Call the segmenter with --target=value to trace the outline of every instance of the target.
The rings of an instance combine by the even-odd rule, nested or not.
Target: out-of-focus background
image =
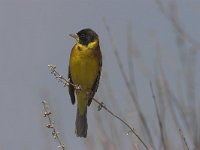
[[[0,104],[0,134],[0,149],[5,150],[53,150],[57,149],[58,143],[52,138],[51,131],[44,126],[49,122],[43,116],[43,108],[41,102],[44,99],[48,100],[56,128],[59,130],[61,139],[65,144],[67,149],[98,150],[145,149],[141,143],[132,133],[125,135],[130,130],[115,118],[111,116],[104,110],[98,111],[94,101],[88,111],[88,139],[78,138],[74,134],[76,106],[72,107],[67,90],[50,74],[47,64],[55,64],[59,72],[67,77],[69,56],[71,49],[75,42],[68,34],[77,32],[83,28],[91,28],[98,33],[103,57],[103,66],[99,89],[95,96],[99,101],[103,101],[107,107],[133,127],[138,134],[150,148],[159,150],[164,149],[200,149],[200,143],[200,71],[200,2],[196,0],[119,0],[81,0],[77,1],[69,0],[0,0]],[[153,92],[156,98],[152,97]]]

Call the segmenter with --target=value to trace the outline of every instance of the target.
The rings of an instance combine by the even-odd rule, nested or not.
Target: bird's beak
[[[76,39],[77,41],[78,39],[79,38],[77,34],[70,34],[68,35]]]

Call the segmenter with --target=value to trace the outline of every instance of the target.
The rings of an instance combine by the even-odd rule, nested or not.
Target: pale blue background
[[[177,85],[173,82],[177,79],[176,70],[181,67],[175,42],[176,36],[171,24],[161,12],[156,4],[153,0],[88,0],[78,0],[80,1],[69,0],[0,0],[0,104],[0,149],[5,150],[42,150],[46,149],[51,150],[56,149],[57,143],[54,142],[48,130],[44,127],[46,120],[42,116],[42,112],[41,97],[48,98],[57,126],[65,143],[71,150],[80,149],[87,149],[84,142],[89,142],[85,139],[77,138],[74,133],[74,126],[76,107],[72,106],[66,89],[61,86],[48,71],[47,64],[56,64],[58,69],[62,74],[67,75],[67,70],[70,51],[75,42],[68,34],[76,32],[85,27],[89,27],[95,30],[99,35],[101,47],[103,55],[103,67],[101,83],[96,97],[105,102],[109,108],[113,108],[106,93],[107,87],[106,82],[109,81],[118,104],[122,112],[121,113],[131,124],[137,126],[136,122],[130,122],[136,117],[134,107],[132,104],[128,106],[123,102],[125,98],[132,102],[128,93],[116,62],[112,47],[103,20],[104,17],[109,26],[126,72],[128,72],[127,59],[127,33],[130,32],[133,37],[133,45],[136,44],[142,56],[138,59],[134,56],[134,62],[142,61],[143,66],[139,66],[135,67],[135,75],[138,93],[148,121],[151,127],[151,120],[155,117],[152,98],[149,87],[149,81],[154,78],[154,66],[156,55],[156,42],[159,41],[162,48],[161,56],[162,62],[166,75],[170,82],[172,87],[176,93]],[[178,0],[177,3],[180,20],[182,25],[187,33],[200,43],[200,2],[196,0]],[[96,110],[94,103],[88,112],[88,122],[89,124],[88,137],[98,137],[93,114]],[[125,128],[120,132],[122,141],[125,141],[121,148],[130,149],[130,137],[125,135],[129,129]],[[110,117],[103,111],[98,115],[114,120],[114,118]],[[200,74],[200,68],[197,64],[196,72],[198,78]],[[200,91],[200,81],[197,77],[197,90]],[[95,150],[102,147],[96,142]],[[199,65],[200,56],[198,51],[197,56]],[[195,97],[200,97],[199,91]],[[127,30],[131,25],[132,31]],[[118,125],[122,124],[115,120]],[[112,143],[112,135],[110,139]]]

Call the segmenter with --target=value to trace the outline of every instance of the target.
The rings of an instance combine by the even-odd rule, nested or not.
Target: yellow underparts
[[[86,46],[77,43],[73,49],[73,53],[71,54],[70,61],[70,71],[72,80],[74,84],[79,85],[80,85],[81,89],[82,90],[76,91],[78,106],[79,112],[83,115],[86,110],[86,109],[88,101],[88,93],[90,92],[93,85],[96,80],[97,77],[99,72],[99,61],[100,61],[97,55],[94,55],[95,51],[95,49],[94,49],[97,45],[98,44],[97,41],[91,43]]]

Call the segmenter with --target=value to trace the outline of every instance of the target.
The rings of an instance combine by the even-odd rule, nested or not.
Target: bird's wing
[[[102,61],[100,61],[100,65],[99,69],[100,67],[99,72],[95,81],[92,87],[91,91],[89,95],[88,105],[89,107],[95,94],[98,88],[100,78],[102,65]]]
[[[75,98],[74,91],[74,87],[70,84],[69,83],[68,89],[70,96],[72,104],[75,104]],[[71,83],[73,83],[71,77],[70,69],[69,68],[68,74],[68,78],[69,78]]]

